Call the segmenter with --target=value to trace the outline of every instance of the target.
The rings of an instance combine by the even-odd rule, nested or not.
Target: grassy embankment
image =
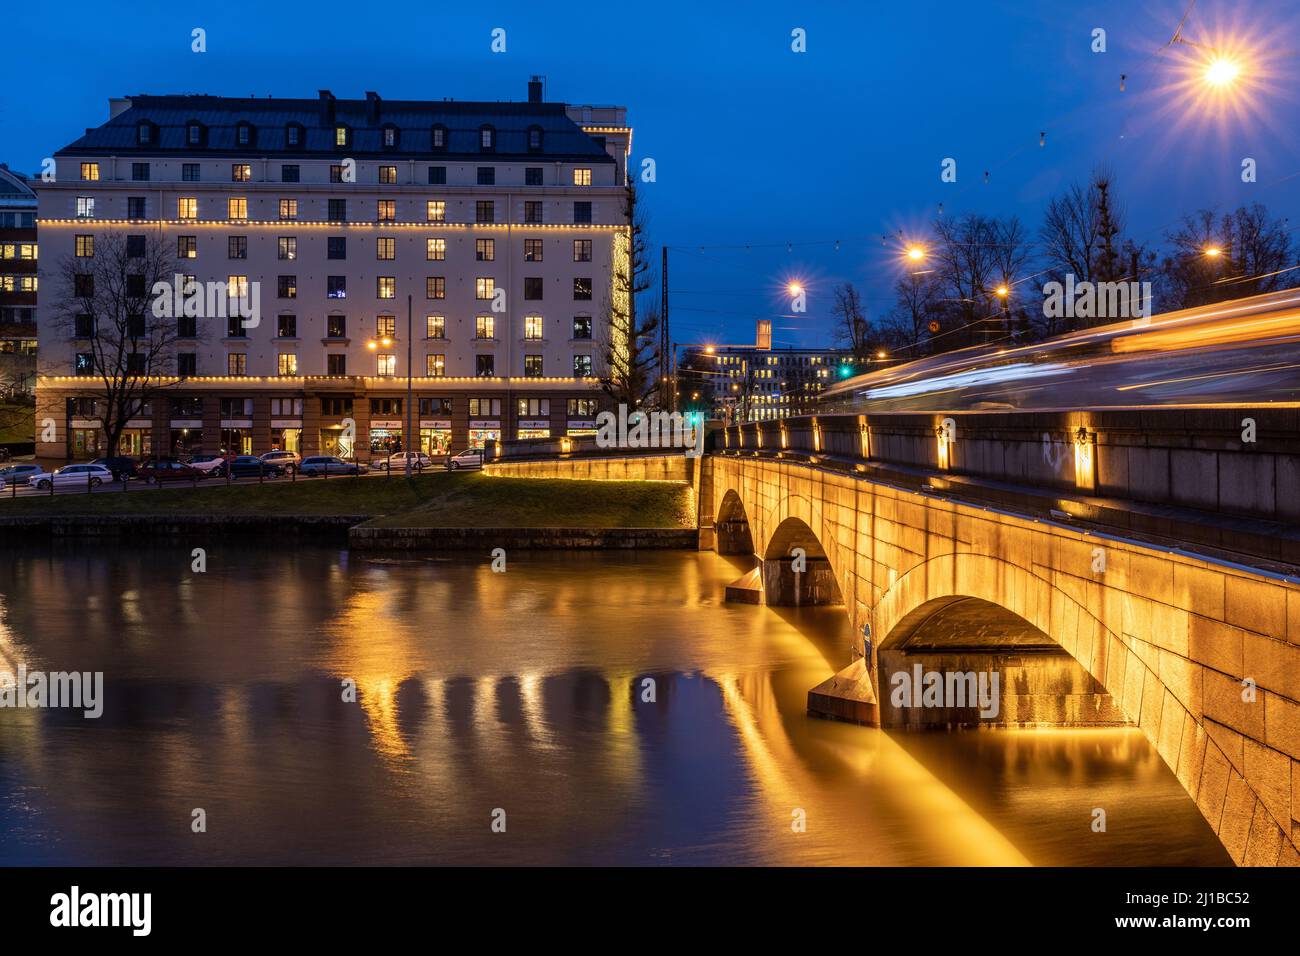
[[[62,515],[345,515],[366,516],[382,527],[475,527],[670,528],[691,526],[689,487],[665,482],[540,479],[488,477],[478,472],[440,472],[409,479],[401,476],[352,478],[301,479],[294,483],[258,484],[255,479],[241,479],[229,487],[218,481],[182,487],[133,486],[131,491],[11,499],[0,497],[0,515]]]

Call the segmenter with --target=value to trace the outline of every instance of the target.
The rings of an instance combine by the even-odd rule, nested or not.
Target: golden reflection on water
[[[105,671],[106,716],[95,725],[48,712],[0,712],[0,861],[183,863],[205,862],[708,863],[911,865],[1008,865],[1074,863],[1223,863],[1227,859],[1180,786],[1139,733],[1128,730],[896,734],[806,717],[806,691],[847,662],[848,625],[840,608],[776,609],[722,603],[723,588],[744,566],[708,553],[512,554],[505,575],[476,555],[370,558],[326,548],[281,550],[211,546],[206,575],[190,574],[187,547],[160,547],[107,557],[84,548],[33,549],[0,570],[0,651],[54,668]],[[189,810],[199,805],[208,813],[211,840],[189,839]],[[1088,827],[1093,806],[1108,809],[1111,832],[1094,835]],[[496,807],[508,813],[507,833],[494,835],[487,826]],[[355,681],[357,703],[344,703],[344,681]],[[791,828],[796,810],[807,819],[804,833]]]

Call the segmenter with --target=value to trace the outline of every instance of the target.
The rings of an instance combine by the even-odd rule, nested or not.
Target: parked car
[[[260,456],[261,460],[277,466],[286,474],[293,474],[298,468],[301,460],[299,454],[285,450],[273,450]]]
[[[219,455],[195,455],[183,460],[187,465],[202,472],[204,477],[224,476],[227,458]]]
[[[374,464],[377,469],[388,471],[405,470],[407,458],[410,459],[412,469],[417,471],[432,467],[432,459],[424,452],[398,452]]]
[[[92,464],[102,465],[111,471],[115,481],[120,481],[138,477],[138,463],[135,459],[128,456],[110,456],[93,460]]]
[[[470,448],[449,456],[445,466],[450,470],[481,468],[483,461],[483,453],[481,448]]]
[[[305,477],[319,477],[331,475],[354,475],[363,474],[369,469],[365,465],[358,463],[345,461],[337,457],[327,456],[314,456],[303,459],[299,467],[299,473]]]
[[[279,477],[285,472],[280,466],[251,455],[241,455],[227,460],[227,468],[232,479],[237,479],[243,477]]]
[[[142,464],[139,470],[139,476],[147,483],[161,484],[170,481],[192,481],[205,476],[202,472],[183,462],[173,459],[152,459]]]
[[[28,484],[31,478],[46,474],[39,465],[31,464],[15,464],[0,468],[0,488],[7,487],[12,484],[23,486]]]
[[[110,470],[101,465],[87,463],[67,465],[50,474],[45,474],[31,480],[38,490],[50,490],[51,486],[55,488],[72,487],[97,487],[114,479]]]

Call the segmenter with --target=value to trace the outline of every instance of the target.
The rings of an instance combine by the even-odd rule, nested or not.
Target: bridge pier
[[[802,560],[806,566],[802,571],[794,571],[794,559],[785,557],[761,560],[760,565],[765,604],[777,606],[800,606],[838,604],[842,602],[834,573],[828,560],[809,556]]]

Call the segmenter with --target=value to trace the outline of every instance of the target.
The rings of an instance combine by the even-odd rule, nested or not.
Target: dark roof
[[[334,99],[229,98],[205,95],[130,96],[130,107],[60,150],[56,155],[105,153],[150,153],[171,152],[201,155],[270,155],[378,157],[385,156],[443,158],[481,161],[483,157],[564,159],[596,163],[614,162],[604,149],[603,138],[587,134],[567,116],[563,103],[404,101]],[[206,128],[206,142],[197,148],[186,143],[186,125],[197,120]],[[479,151],[479,130],[485,124],[496,129],[496,148],[489,153]],[[137,128],[142,121],[155,125],[156,141],[142,146],[137,143]],[[334,126],[348,125],[353,140],[347,148],[334,146]],[[255,130],[251,145],[236,145],[236,128],[245,121]],[[293,123],[303,127],[303,146],[288,147],[286,130]],[[432,145],[433,127],[440,125],[447,129],[447,149],[435,150]],[[543,131],[541,151],[528,151],[528,130],[535,125]],[[392,125],[399,130],[398,145],[390,148],[383,147],[383,128]],[[332,105],[332,122],[326,112]]]
[[[35,205],[36,197],[34,192],[27,183],[24,175],[9,169],[6,165],[0,164],[0,199],[6,200],[6,206],[25,203]]]

